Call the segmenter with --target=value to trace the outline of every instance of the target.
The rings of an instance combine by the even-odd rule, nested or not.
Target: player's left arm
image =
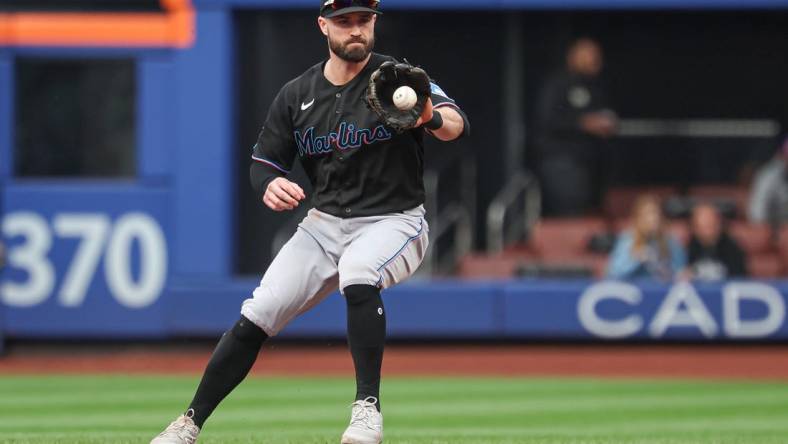
[[[431,95],[417,124],[423,126],[427,132],[431,134],[438,139],[444,141],[451,141],[470,134],[470,126],[467,117],[452,99],[435,83],[431,83]]]

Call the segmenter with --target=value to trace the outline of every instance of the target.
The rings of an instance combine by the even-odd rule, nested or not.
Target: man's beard
[[[352,39],[345,43],[333,40],[329,35],[329,46],[332,52],[337,55],[340,59],[354,63],[358,63],[366,59],[374,47],[374,37],[372,37],[368,40],[358,39]],[[363,46],[355,46],[349,49],[349,45],[354,43],[359,43]]]

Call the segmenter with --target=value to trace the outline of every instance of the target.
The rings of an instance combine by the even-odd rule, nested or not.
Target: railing
[[[617,137],[677,137],[700,138],[774,138],[780,134],[781,128],[779,121],[772,119],[675,119],[671,120],[661,119],[620,119]]]
[[[459,197],[441,208],[439,200],[440,172],[433,170],[427,170],[424,174],[424,180],[426,196],[427,218],[430,228],[429,236],[430,244],[419,272],[420,276],[432,276],[449,273],[454,270],[459,260],[472,249],[474,240],[474,216],[476,201],[476,171],[474,163],[469,162],[459,165],[460,176]],[[452,241],[450,248],[446,251],[439,247],[448,234]]]
[[[503,250],[507,244],[523,238],[540,217],[541,209],[541,200],[538,180],[530,173],[523,171],[517,171],[497,196],[493,200],[488,208],[487,215],[487,250],[491,253],[497,253]],[[511,223],[507,225],[506,219],[515,209],[520,211],[513,215]],[[518,204],[522,204],[519,209]]]
[[[453,203],[447,205],[436,218],[437,222],[430,228],[430,245],[422,266],[422,274],[433,276],[452,272],[460,259],[471,251],[473,244],[473,229],[472,216],[467,209],[458,204]],[[453,235],[453,241],[448,252],[441,254],[438,241],[448,234]]]

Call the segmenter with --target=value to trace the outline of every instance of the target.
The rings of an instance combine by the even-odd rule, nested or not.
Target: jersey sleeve
[[[458,138],[467,137],[470,133],[470,124],[467,116],[451,97],[450,98],[438,84],[433,81],[430,82],[431,90],[431,98],[434,109],[439,109],[445,107],[451,107],[461,116],[464,122],[464,126],[463,133]]]
[[[449,97],[437,83],[430,81],[431,91],[431,97],[434,108],[438,108],[444,106],[450,106],[455,108],[459,110],[459,108],[453,99]]]
[[[291,171],[294,161],[296,152],[291,120],[286,98],[286,88],[283,88],[277,95],[269,109],[267,117],[252,151],[252,185],[258,192],[262,192],[270,181],[277,177],[285,176]]]

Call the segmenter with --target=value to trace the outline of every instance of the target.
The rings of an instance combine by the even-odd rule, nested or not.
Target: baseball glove
[[[400,132],[414,128],[423,111],[431,92],[430,80],[427,74],[423,69],[411,65],[406,61],[402,63],[396,63],[392,61],[386,61],[371,75],[365,96],[365,100],[370,108],[379,116],[380,120],[395,131]],[[410,110],[400,110],[393,104],[393,95],[395,90],[402,86],[409,86],[416,92],[417,98],[416,104]]]

